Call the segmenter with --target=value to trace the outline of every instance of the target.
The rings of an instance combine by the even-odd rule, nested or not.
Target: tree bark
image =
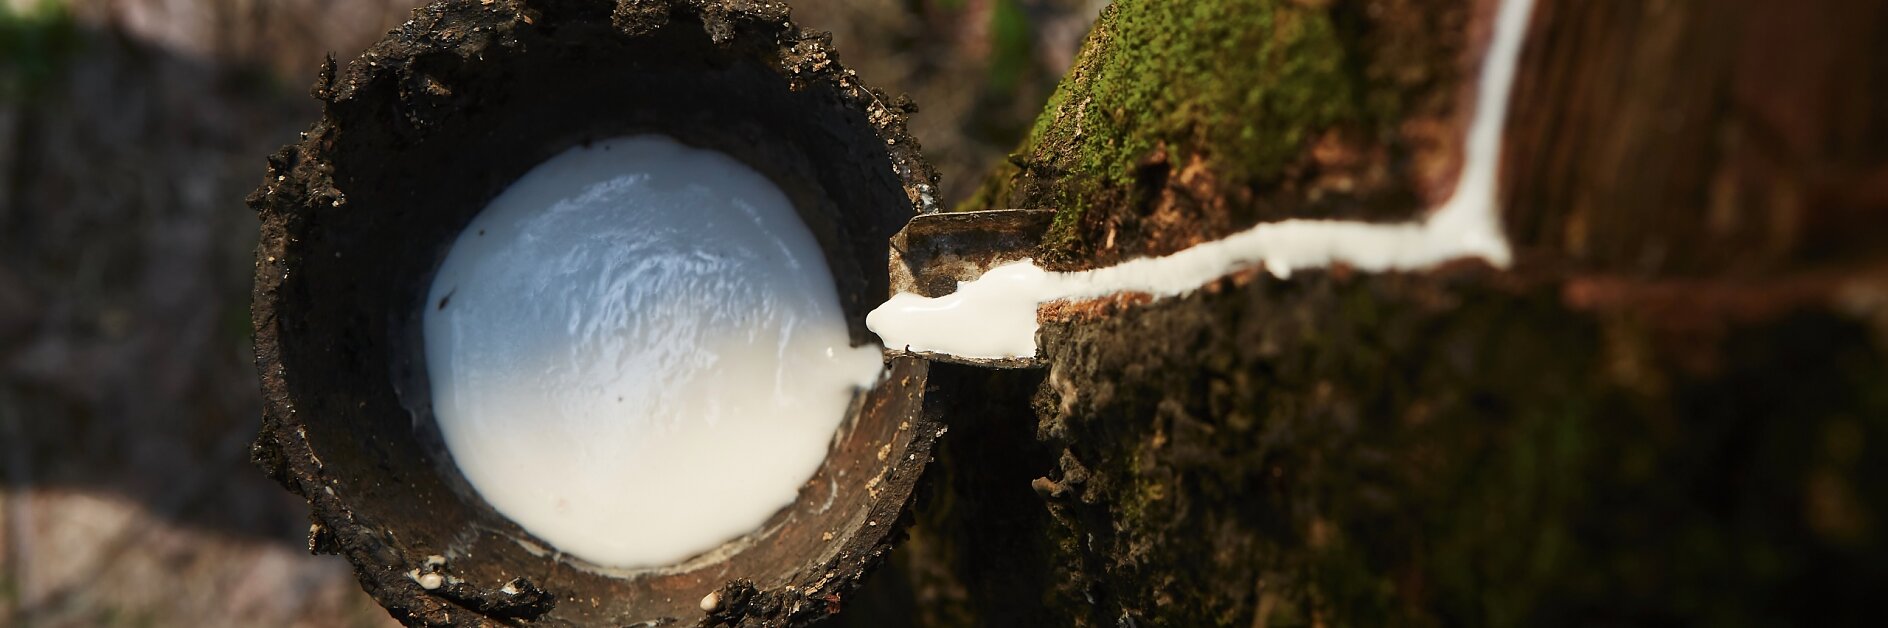
[[[1187,296],[1153,302],[1128,297],[1059,310],[1040,332],[1045,369],[995,372],[939,364],[932,380],[952,422],[910,540],[845,619],[868,625],[887,612],[923,625],[1543,625],[1582,624],[1833,625],[1863,623],[1868,603],[1888,584],[1888,264],[1888,7],[1864,1],[1540,0],[1531,21],[1503,147],[1503,220],[1517,260],[1505,269],[1470,260],[1426,271],[1365,274],[1339,266],[1280,279],[1254,271],[1228,277]],[[1178,250],[1266,221],[1295,217],[1409,221],[1452,191],[1478,60],[1496,4],[1491,0],[1122,0],[1108,10],[1012,164],[991,175],[969,207],[1053,208],[1059,212],[1036,257],[1060,269],[1088,268]]]

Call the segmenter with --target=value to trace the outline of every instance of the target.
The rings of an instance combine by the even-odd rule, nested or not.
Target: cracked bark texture
[[[1280,280],[1256,271],[1230,276],[1188,296],[1156,302],[1124,298],[1056,310],[1039,337],[1047,368],[1019,373],[936,369],[933,392],[956,406],[913,537],[846,620],[868,626],[888,616],[923,625],[1844,625],[1865,623],[1867,602],[1888,585],[1882,522],[1888,500],[1888,187],[1887,8],[1863,1],[1539,1],[1531,22],[1505,139],[1501,196],[1517,263],[1504,269],[1469,260],[1419,272],[1361,274],[1340,266]],[[1057,208],[1058,219],[1036,256],[1065,269],[1172,251],[1284,216],[1406,220],[1450,192],[1478,56],[1488,37],[1492,0],[1118,2],[1107,10],[1028,139],[972,200],[973,207]]]

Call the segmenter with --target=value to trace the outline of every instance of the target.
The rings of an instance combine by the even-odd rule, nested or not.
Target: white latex
[[[781,191],[769,179],[723,154],[685,146],[662,136],[636,136],[575,147],[534,168],[491,202],[459,236],[431,285],[423,328],[436,423],[457,466],[482,497],[532,534],[568,554],[605,566],[633,568],[675,564],[756,529],[793,500],[820,463],[857,390],[873,385],[883,367],[878,346],[851,347],[834,282],[817,242]]]
[[[1502,134],[1506,122],[1508,102],[1533,0],[1501,0],[1493,39],[1484,57],[1473,115],[1467,135],[1463,167],[1451,198],[1418,223],[1388,224],[1322,220],[1289,220],[1260,224],[1245,231],[1164,257],[1134,259],[1113,267],[1073,273],[1049,273],[1026,260],[995,267],[976,280],[960,283],[956,292],[935,298],[899,293],[868,315],[868,325],[888,347],[976,358],[1034,357],[1038,305],[1055,300],[1094,298],[1122,292],[1138,292],[1163,297],[1185,293],[1229,273],[1257,265],[1282,278],[1299,269],[1326,267],[1339,261],[1364,271],[1422,269],[1455,259],[1480,258],[1500,267],[1510,263],[1510,248],[1500,226],[1496,193]]]

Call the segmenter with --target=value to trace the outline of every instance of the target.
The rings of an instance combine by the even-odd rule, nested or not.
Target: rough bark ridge
[[[1001,625],[1862,624],[1865,602],[1888,585],[1881,521],[1888,508],[1888,253],[1888,144],[1879,137],[1888,122],[1888,10],[1868,3],[1687,0],[1659,3],[1540,0],[1532,20],[1504,148],[1504,219],[1519,261],[1507,270],[1469,261],[1426,272],[1362,275],[1340,267],[1279,280],[1254,272],[1228,278],[1190,296],[1150,304],[1127,298],[1074,309],[1042,330],[1046,371],[938,377],[940,391],[969,390],[941,447],[935,492],[880,591],[890,604],[915,604],[924,623]],[[1105,15],[1012,166],[992,175],[973,204],[1060,210],[1038,257],[1069,269],[1169,251],[1282,216],[1406,219],[1450,191],[1475,61],[1495,7],[1492,1],[1122,0]]]
[[[1099,266],[1142,255],[1169,253],[1263,220],[1304,217],[1398,220],[1414,216],[1426,201],[1439,201],[1448,194],[1465,114],[1455,107],[1470,11],[1463,1],[1405,0],[1359,3],[1211,0],[1185,3],[1120,2],[1107,10],[1011,164],[988,179],[969,207],[1049,207],[1062,209],[1043,254],[1050,263],[1064,267]]]

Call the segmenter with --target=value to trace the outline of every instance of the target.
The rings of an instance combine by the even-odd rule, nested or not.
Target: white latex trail
[[[1220,240],[1198,245],[1169,256],[1137,259],[1103,269],[1069,273],[1050,273],[1025,260],[993,268],[976,280],[960,283],[955,293],[934,298],[898,293],[868,316],[868,325],[889,347],[975,358],[1027,357],[1036,355],[1037,308],[1044,302],[1135,292],[1164,297],[1186,293],[1227,274],[1259,265],[1281,278],[1301,269],[1326,267],[1341,262],[1364,271],[1413,270],[1465,258],[1479,258],[1506,267],[1512,254],[1500,224],[1496,198],[1502,138],[1515,74],[1534,0],[1500,0],[1493,39],[1484,55],[1460,174],[1451,197],[1420,222],[1393,224],[1324,220],[1288,220],[1262,224]]]

